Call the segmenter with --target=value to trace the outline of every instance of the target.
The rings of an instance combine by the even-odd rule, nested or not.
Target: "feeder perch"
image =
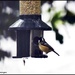
[[[43,52],[39,50],[38,46],[36,46],[33,42],[34,38],[37,37],[43,37],[43,31],[46,30],[51,30],[51,28],[45,23],[41,20],[40,9],[40,7],[41,1],[20,1],[20,13],[19,20],[18,20],[13,24],[9,27],[9,30],[13,30],[16,31],[17,41],[17,54],[16,58],[29,57],[39,58],[43,58],[47,56],[43,55]]]

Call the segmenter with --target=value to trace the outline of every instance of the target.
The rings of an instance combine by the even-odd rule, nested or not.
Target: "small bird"
[[[60,56],[51,46],[47,43],[43,37],[40,37],[38,41],[38,45],[39,49],[47,54],[48,53],[52,51],[58,55],[59,56]]]

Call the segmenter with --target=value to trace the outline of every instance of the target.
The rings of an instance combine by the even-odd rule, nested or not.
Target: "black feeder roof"
[[[9,27],[9,29],[16,30],[49,30],[53,29],[41,20],[41,15],[20,15],[20,19],[18,20],[13,24]]]

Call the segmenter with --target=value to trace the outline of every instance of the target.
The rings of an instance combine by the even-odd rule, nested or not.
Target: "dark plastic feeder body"
[[[33,57],[42,58],[43,56],[43,52],[40,51],[38,47],[39,46],[34,45],[33,40],[36,36],[41,37],[43,37],[43,31],[46,30],[51,30],[51,28],[41,20],[41,15],[20,15],[20,19],[14,23],[14,24],[9,27],[10,30],[16,30],[17,40],[17,56],[15,57],[19,58],[26,57],[31,57],[29,56]]]

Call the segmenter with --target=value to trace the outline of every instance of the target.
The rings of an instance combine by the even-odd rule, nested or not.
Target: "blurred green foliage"
[[[51,4],[50,2],[46,2],[52,6],[46,11],[49,13],[50,13],[50,16],[53,17],[49,19],[48,22],[50,22],[52,26],[54,33],[55,31],[56,36],[56,40],[58,40],[62,45],[63,41],[63,34],[62,36],[59,32],[59,28],[58,30],[59,25],[65,25],[65,21],[66,22],[70,23],[70,25],[74,25],[75,21],[75,14],[72,13],[74,12],[72,12],[66,8],[68,2],[69,4],[69,2],[68,0],[64,7],[64,11],[63,10],[57,11],[55,10],[58,8],[54,8],[52,4],[54,1],[51,1]],[[55,12],[53,16],[51,16],[51,14],[50,12],[51,12],[54,11]],[[65,15],[61,15],[64,13],[62,12],[65,12]],[[59,5],[59,7],[60,7],[60,6]]]

